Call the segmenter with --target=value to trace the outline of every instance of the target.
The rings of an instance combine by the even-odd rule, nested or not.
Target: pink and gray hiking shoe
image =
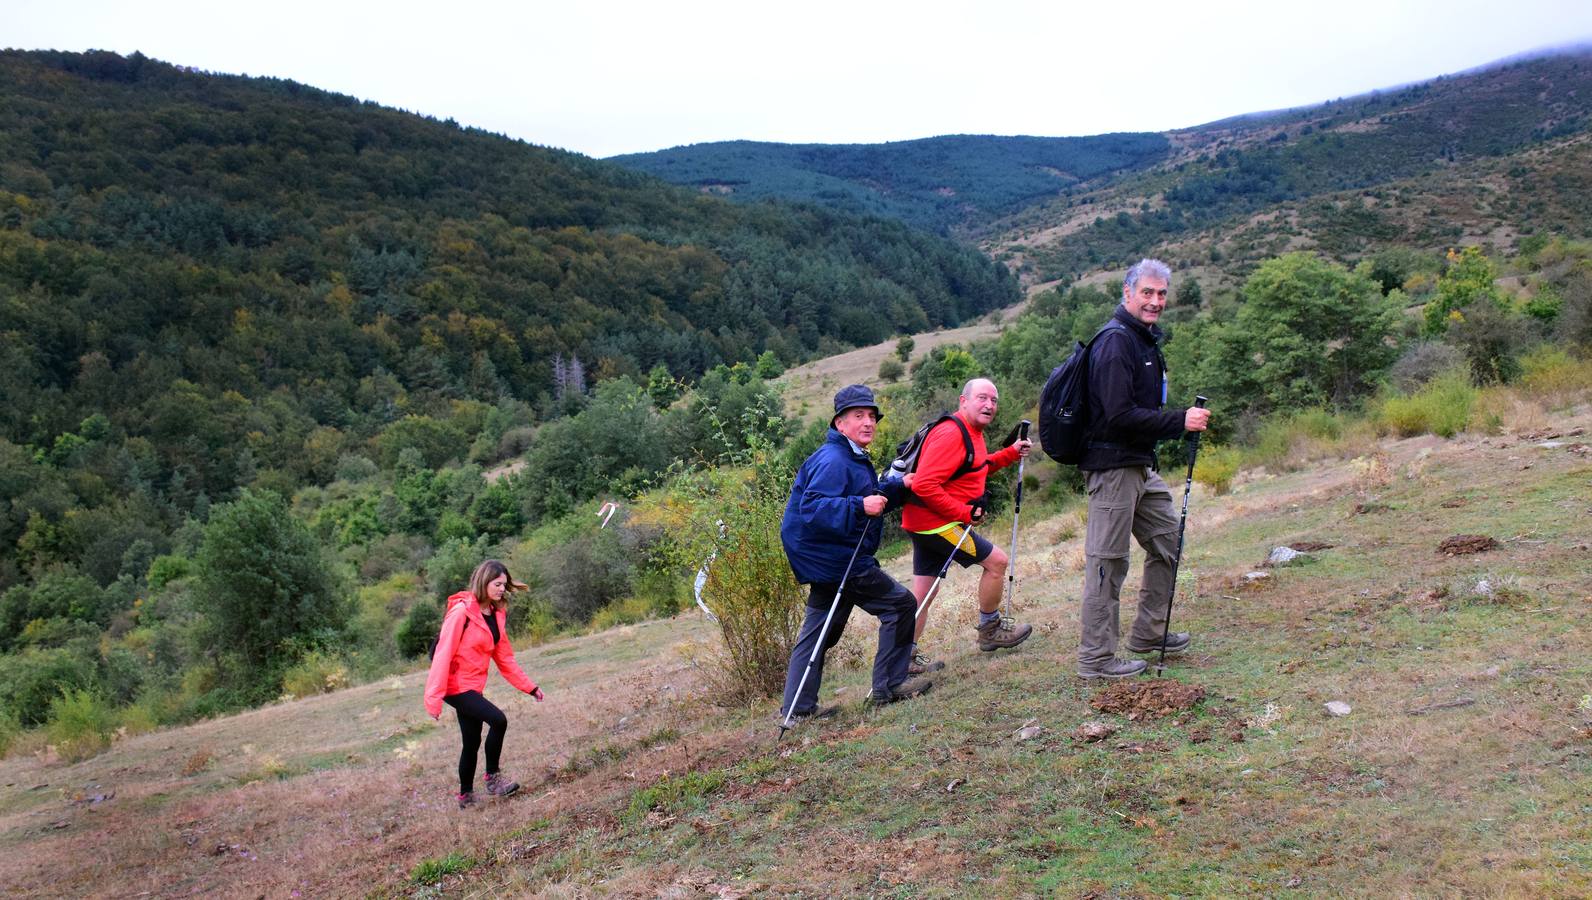
[[[486,773],[485,778],[485,788],[488,795],[498,797],[506,797],[516,792],[520,787],[518,783],[513,781],[501,773]]]
[[[457,794],[457,801],[459,809],[466,809],[475,805],[477,801],[473,792],[462,792]]]

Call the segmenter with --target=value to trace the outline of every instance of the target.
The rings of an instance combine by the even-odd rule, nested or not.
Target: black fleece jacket
[[[1155,442],[1178,436],[1183,430],[1186,408],[1163,409],[1163,388],[1166,364],[1158,347],[1163,334],[1158,327],[1144,325],[1119,304],[1108,327],[1093,344],[1089,366],[1090,416],[1089,443],[1079,467],[1083,471],[1155,465]]]

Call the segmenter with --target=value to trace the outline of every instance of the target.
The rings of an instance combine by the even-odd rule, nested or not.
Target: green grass
[[[409,880],[416,885],[423,886],[434,885],[447,876],[463,873],[476,866],[477,862],[473,857],[459,852],[452,852],[443,857],[425,860],[414,867],[410,874]]]

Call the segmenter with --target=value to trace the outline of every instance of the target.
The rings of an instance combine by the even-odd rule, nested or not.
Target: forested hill
[[[1120,269],[1148,251],[1235,283],[1259,261],[1291,249],[1314,249],[1345,260],[1398,244],[1437,249],[1463,242],[1485,242],[1507,248],[1534,229],[1549,228],[1571,235],[1592,234],[1592,49],[1583,46],[1479,68],[1473,71],[1292,110],[1244,115],[1164,134],[1126,134],[1079,138],[952,136],[874,145],[788,145],[736,142],[696,145],[613,159],[701,191],[745,198],[776,196],[816,201],[840,209],[862,209],[977,240],[988,255],[1005,262],[1028,281],[1069,280],[1089,272]]]
[[[1481,243],[1512,251],[1520,238],[1545,229],[1575,237],[1592,235],[1592,48],[1582,47],[1295,110],[1238,117],[1170,134],[1178,150],[1152,168],[1064,192],[999,224],[986,249],[1041,280],[1118,266],[1150,250],[1182,263],[1241,275],[1262,259],[1293,249],[1312,249],[1346,261],[1386,247],[1413,246],[1438,250],[1464,243]]]
[[[45,449],[98,412],[115,431],[145,440],[144,476],[160,486],[182,471],[186,490],[225,495],[256,466],[307,477],[302,442],[316,428],[335,431],[334,443],[367,441],[404,413],[447,413],[453,401],[519,397],[547,416],[566,387],[665,366],[677,377],[770,352],[784,362],[967,318],[1018,299],[1014,279],[979,255],[896,223],[783,204],[736,205],[675,187],[619,166],[365,103],[287,81],[204,74],[144,58],[102,53],[6,52],[0,55],[0,396],[0,439]],[[9,520],[0,531],[0,547],[14,545],[23,523]]]
[[[1161,134],[1128,133],[1072,138],[958,135],[879,144],[838,145],[788,144],[741,141],[696,144],[654,152],[615,156],[612,161],[706,192],[750,200],[776,197],[816,202],[841,210],[888,216],[939,232],[956,230],[1012,212],[1084,180],[1112,172],[1142,168],[1166,157],[1173,145]]]

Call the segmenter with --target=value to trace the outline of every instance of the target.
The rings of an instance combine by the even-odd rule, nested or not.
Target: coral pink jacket
[[[511,685],[528,694],[536,691],[537,686],[517,664],[507,635],[505,610],[499,609],[494,613],[501,639],[494,645],[480,606],[473,594],[466,591],[450,596],[425,688],[424,701],[426,711],[434,717],[440,714],[444,697],[469,691],[482,691],[487,680],[489,659],[495,659],[500,673]]]

